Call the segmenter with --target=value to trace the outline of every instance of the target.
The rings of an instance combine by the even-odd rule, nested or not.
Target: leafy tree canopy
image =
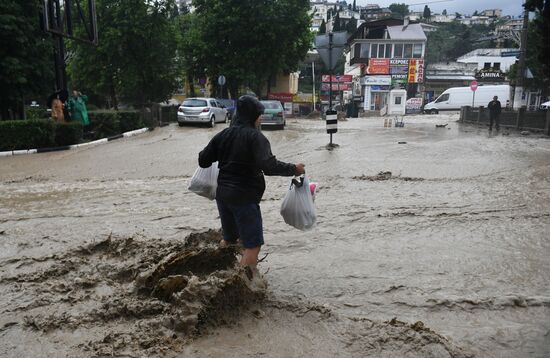
[[[54,82],[53,72],[52,45],[51,37],[41,30],[39,24],[40,0],[29,0],[25,1],[13,0],[1,0],[0,5],[0,118],[5,119],[12,117],[18,119],[23,117],[23,101],[27,104],[32,100],[36,100],[44,104],[48,94],[53,92]]]
[[[409,8],[407,4],[403,3],[393,3],[388,7],[392,14],[393,15],[402,18],[403,18],[409,14]]]
[[[305,57],[312,43],[313,36],[309,29],[311,18],[308,12],[310,7],[308,0],[286,0],[268,1],[246,0],[195,0],[194,5],[196,9],[195,14],[198,18],[201,43],[205,46],[200,57],[208,77],[215,78],[221,74],[226,76],[232,97],[236,97],[239,86],[247,83],[258,92],[264,82],[281,71],[291,71],[297,69],[299,64]]]
[[[73,55],[68,68],[74,86],[101,95],[109,95],[115,108],[117,98],[121,98],[124,102],[140,105],[150,102],[159,102],[168,99],[178,86],[178,60],[176,56],[177,40],[177,29],[175,18],[178,12],[174,0],[145,1],[141,0],[96,0],[97,17],[99,34],[99,46],[93,47],[78,43],[71,43],[71,51]]]

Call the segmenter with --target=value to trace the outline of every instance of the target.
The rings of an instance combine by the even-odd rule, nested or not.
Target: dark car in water
[[[227,119],[232,120],[235,114],[236,110],[236,104],[235,100],[231,99],[217,99],[218,102],[224,106],[228,113],[229,117],[230,118]]]

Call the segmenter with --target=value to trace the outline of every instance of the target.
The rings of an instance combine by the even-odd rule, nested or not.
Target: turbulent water
[[[137,137],[83,150],[0,158],[0,290],[0,356],[63,356],[81,351],[85,355],[115,354],[133,356],[153,347],[153,353],[182,352],[189,356],[250,355],[277,356],[426,356],[541,357],[550,356],[550,142],[545,138],[504,133],[489,135],[486,129],[458,125],[456,115],[406,117],[404,128],[383,128],[383,119],[353,119],[339,123],[335,149],[327,151],[328,136],[321,121],[289,120],[285,131],[265,131],[279,160],[305,163],[308,176],[320,185],[316,198],[318,221],[316,229],[302,233],[284,224],[279,211],[289,178],[269,177],[262,205],[267,258],[259,267],[269,285],[267,301],[243,315],[190,341],[180,342],[178,332],[172,342],[144,341],[120,333],[143,323],[141,315],[167,314],[161,306],[132,306],[118,316],[123,322],[105,325],[105,317],[82,308],[82,299],[97,301],[120,294],[108,282],[108,264],[116,266],[123,283],[139,273],[120,268],[145,269],[146,263],[154,265],[152,252],[181,246],[187,234],[220,228],[215,204],[186,190],[187,184],[197,165],[197,153],[223,125],[213,129],[171,126]],[[145,246],[116,262],[116,256],[78,256],[91,244],[104,242],[110,235],[123,241],[131,238]],[[96,275],[93,285],[74,272]],[[161,325],[168,341],[170,325]],[[132,302],[142,302],[134,296],[124,296]]]

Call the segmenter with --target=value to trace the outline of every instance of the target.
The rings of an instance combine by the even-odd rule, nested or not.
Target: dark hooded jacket
[[[218,133],[199,154],[199,167],[208,168],[213,162],[218,161],[219,172],[216,198],[230,204],[236,204],[259,203],[265,190],[265,184],[264,175],[294,176],[296,169],[295,165],[278,161],[272,153],[269,141],[254,125],[256,118],[263,113],[263,107],[259,101],[249,96],[242,96],[237,103],[237,112],[231,126]]]

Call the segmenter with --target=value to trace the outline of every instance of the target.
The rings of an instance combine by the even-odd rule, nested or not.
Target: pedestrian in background
[[[290,176],[305,174],[305,164],[292,164],[279,161],[272,153],[269,141],[260,130],[260,116],[264,111],[264,107],[255,97],[246,95],[237,99],[236,114],[231,126],[218,133],[199,154],[199,167],[208,168],[214,162],[218,161],[219,172],[216,199],[223,232],[223,245],[237,243],[237,238],[241,241],[244,248],[241,265],[255,268],[261,247],[264,243],[262,218],[259,204],[265,190],[265,182],[264,175]]]
[[[85,126],[90,124],[87,111],[86,104],[88,100],[88,97],[84,95],[80,92],[75,89],[73,92],[73,96],[71,96],[67,102],[66,107],[70,114],[71,121],[79,121]]]
[[[494,96],[492,101],[488,103],[488,107],[490,116],[489,130],[492,131],[492,128],[494,122],[495,124],[496,130],[499,131],[500,127],[500,116],[502,109],[500,101],[498,101],[498,96]]]
[[[65,121],[64,116],[63,103],[60,98],[60,94],[56,93],[54,98],[52,99],[51,106],[51,116],[55,123],[64,123]]]

